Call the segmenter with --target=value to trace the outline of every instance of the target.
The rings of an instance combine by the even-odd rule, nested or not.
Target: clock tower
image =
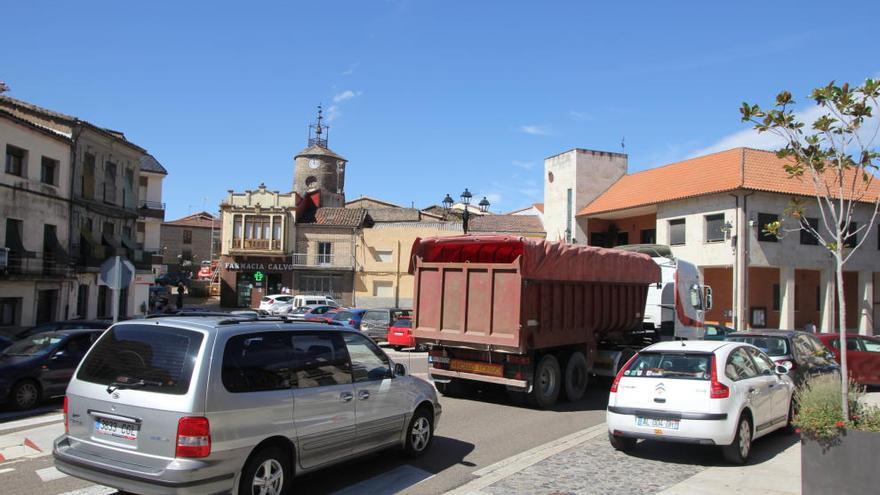
[[[294,176],[293,191],[302,196],[309,192],[317,190],[321,191],[321,206],[341,207],[345,206],[344,182],[346,159],[330,150],[327,145],[328,141],[329,127],[323,124],[322,108],[319,104],[316,124],[309,126],[308,146],[294,157]]]

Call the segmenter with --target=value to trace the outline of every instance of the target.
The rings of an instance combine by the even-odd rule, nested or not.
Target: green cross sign
[[[265,276],[263,272],[261,271],[256,271],[253,276],[255,281],[258,282],[262,282]]]

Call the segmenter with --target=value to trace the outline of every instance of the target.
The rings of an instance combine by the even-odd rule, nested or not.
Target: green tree
[[[793,199],[784,216],[796,221],[798,228],[788,229],[781,221],[762,226],[765,231],[780,236],[791,230],[807,230],[832,256],[835,264],[838,308],[838,329],[840,333],[840,349],[845,350],[846,314],[843,279],[844,267],[869,236],[863,235],[857,243],[858,234],[874,226],[880,207],[880,195],[874,182],[878,168],[877,136],[880,129],[880,119],[873,118],[872,109],[877,107],[880,94],[880,81],[869,79],[861,86],[837,85],[833,82],[814,90],[810,97],[818,106],[821,114],[808,126],[794,112],[795,101],[787,90],[779,93],[773,106],[768,108],[742,103],[742,121],[752,123],[757,131],[774,133],[783,140],[784,146],[776,152],[778,156],[786,160],[784,167],[790,178],[806,180],[813,185],[815,202],[821,215],[821,226],[810,225],[803,216],[807,201]],[[844,420],[849,421],[848,372],[846,352],[841,352],[842,406]],[[859,204],[872,206],[870,222],[853,229],[853,216]]]

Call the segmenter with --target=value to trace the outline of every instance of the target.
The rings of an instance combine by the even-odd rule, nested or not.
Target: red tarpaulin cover
[[[464,236],[417,238],[413,244],[409,273],[414,273],[416,256],[424,262],[477,263],[511,263],[521,256],[521,274],[524,279],[647,284],[661,282],[660,268],[648,255],[618,250],[502,235],[468,235]]]

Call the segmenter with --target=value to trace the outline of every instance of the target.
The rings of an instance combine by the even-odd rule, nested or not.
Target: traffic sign
[[[120,290],[129,286],[135,273],[135,268],[126,258],[119,256],[114,256],[103,262],[100,268],[100,281],[113,290]]]

